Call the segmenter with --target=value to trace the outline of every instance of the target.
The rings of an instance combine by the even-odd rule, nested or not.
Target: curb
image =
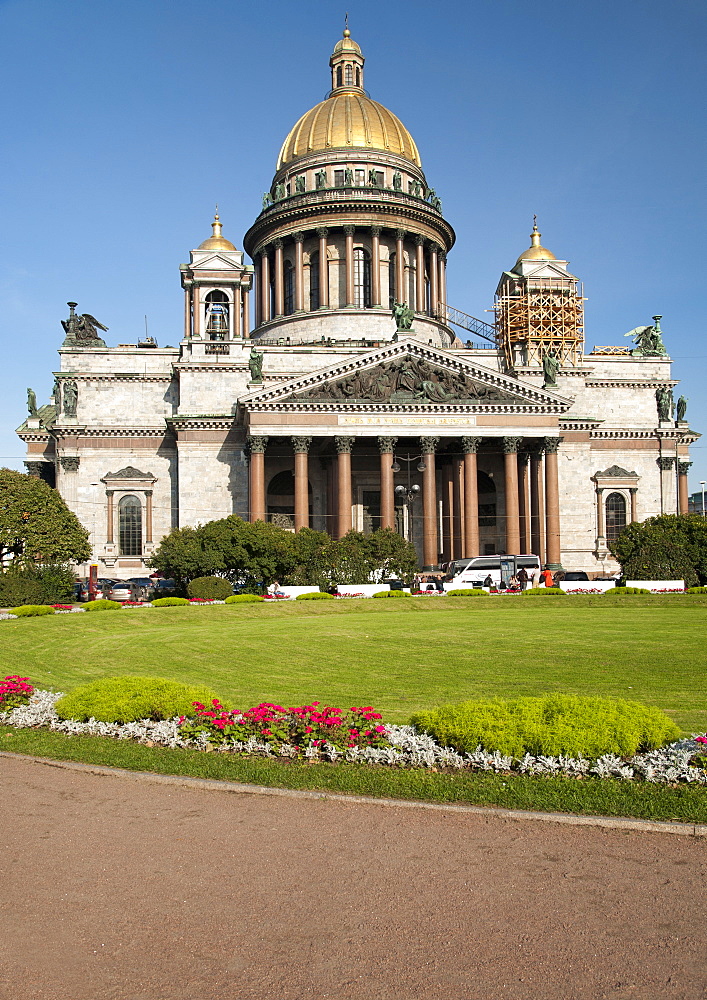
[[[527,820],[556,823],[572,826],[585,826],[619,830],[667,834],[707,839],[707,825],[666,821],[654,821],[631,818],[542,812],[455,804],[429,803],[425,801],[382,798],[307,790],[288,789],[231,782],[160,774],[56,760],[0,750],[0,758],[18,759],[26,762],[99,775],[129,778],[143,782],[231,793],[299,798],[398,808],[413,808],[435,811],[472,814],[482,817],[516,821]]]

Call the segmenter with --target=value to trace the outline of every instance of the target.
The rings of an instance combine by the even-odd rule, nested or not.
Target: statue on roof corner
[[[90,314],[76,315],[75,310],[77,302],[67,302],[70,309],[70,315],[68,319],[61,322],[66,335],[63,346],[90,347],[106,347],[105,343],[98,334],[98,330],[107,331],[108,329]]]
[[[263,382],[262,375],[263,360],[264,356],[263,352],[258,352],[254,344],[253,346],[252,344],[248,362],[252,383],[259,383]]]
[[[557,375],[561,366],[560,362],[554,350],[551,348],[544,354],[542,363],[543,367],[544,383],[543,388],[557,388]]]
[[[392,315],[396,322],[397,331],[410,331],[414,317],[414,311],[405,303],[395,302],[392,308]]]
[[[662,331],[660,325],[661,315],[653,316],[654,325],[642,326],[635,328],[623,336],[633,337],[636,346],[630,353],[636,357],[663,357],[668,355],[662,337]]]
[[[33,417],[37,416],[37,406],[36,395],[33,389],[29,388],[27,390],[27,407],[29,416]]]

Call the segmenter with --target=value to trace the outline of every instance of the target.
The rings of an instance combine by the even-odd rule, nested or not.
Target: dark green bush
[[[70,567],[56,564],[38,565],[31,564],[11,567],[0,575],[0,607],[47,604],[70,603],[73,599],[74,573]]]
[[[99,611],[105,611],[118,610],[122,608],[121,603],[105,599],[98,599],[92,601],[86,602],[83,606],[86,611],[96,612]]]
[[[467,597],[472,596],[476,597],[481,596],[485,597],[489,595],[486,590],[480,589],[456,589],[447,591],[445,596],[450,597]]]
[[[246,593],[236,595],[233,595],[225,599],[225,604],[249,603],[258,602],[263,602],[265,598],[261,595]]]
[[[432,735],[440,744],[453,747],[460,753],[472,752],[480,745],[486,750],[521,757],[527,752],[534,755],[565,755],[575,757],[595,758],[607,753],[629,756],[641,750],[658,748],[668,741],[679,737],[681,731],[661,710],[635,702],[609,698],[553,694],[544,696],[472,701],[415,714],[411,723]]]
[[[619,586],[608,589],[603,596],[618,597],[623,596],[650,595],[650,590],[643,588],[623,586]]]
[[[87,721],[91,718],[104,722],[125,723],[148,719],[157,721],[170,719],[180,715],[188,716],[194,713],[192,703],[196,701],[209,705],[216,696],[207,688],[156,678],[126,676],[102,679],[80,686],[59,699],[55,707],[60,718]]]
[[[566,596],[565,592],[560,587],[535,587],[533,588],[529,588],[522,592],[522,596]]]
[[[686,593],[691,594],[707,594],[707,587],[703,586],[694,586],[696,587],[691,587],[687,589]]]
[[[296,596],[296,601],[307,600],[312,600],[316,601],[323,600],[335,600],[334,596],[325,592],[311,592],[309,593],[304,593]]]
[[[188,606],[190,602],[187,598],[175,597],[156,598],[151,603],[153,607],[184,606]]]
[[[375,598],[404,598],[412,596],[409,593],[403,590],[391,590],[389,591],[383,591],[377,592],[372,595]]]
[[[190,582],[187,588],[188,597],[199,598],[209,600],[224,600],[233,595],[232,585],[227,580],[222,577],[214,576],[203,576],[195,579]]]
[[[46,605],[29,605],[29,604],[9,609],[10,613],[19,617],[27,617],[54,614],[54,609]]]

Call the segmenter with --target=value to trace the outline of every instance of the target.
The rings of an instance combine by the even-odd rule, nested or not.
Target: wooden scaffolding
[[[563,367],[576,365],[581,359],[584,341],[583,312],[583,291],[581,283],[571,275],[566,278],[558,276],[546,277],[522,276],[506,271],[499,285],[495,299],[496,326],[499,345],[504,351],[506,363],[511,370],[520,367],[542,367],[544,354],[552,349]]]

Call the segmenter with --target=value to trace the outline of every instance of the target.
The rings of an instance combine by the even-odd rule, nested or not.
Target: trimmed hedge
[[[63,719],[72,719],[85,722],[92,718],[98,721],[123,724],[148,719],[156,721],[171,719],[177,716],[194,714],[192,702],[211,703],[216,696],[205,687],[156,678],[127,676],[123,677],[105,678],[78,687],[61,698],[56,705],[57,714]]]
[[[335,600],[334,596],[325,592],[311,592],[297,595],[295,599],[298,601],[309,600],[319,601],[320,600]]]
[[[122,607],[121,603],[105,599],[98,599],[92,601],[86,602],[83,606],[86,611],[103,611],[118,610]]]
[[[205,576],[193,579],[188,585],[187,590],[189,597],[198,598],[209,600],[224,600],[233,594],[233,590],[231,585],[227,580],[222,577],[214,576]]]
[[[19,567],[14,565],[0,573],[0,607],[27,605],[48,605],[73,601],[74,573],[70,567],[57,564],[49,564],[44,566],[32,565]]]
[[[46,615],[55,613],[52,607],[44,605],[32,605],[28,604],[10,609],[9,613],[19,617],[29,617]]]
[[[188,599],[179,597],[164,597],[151,601],[152,607],[186,606],[190,604]]]
[[[372,594],[373,598],[404,598],[412,596],[408,592],[401,590],[392,590],[388,591],[382,591]]]
[[[225,604],[247,603],[260,602],[264,602],[264,597],[260,595],[245,593],[243,594],[233,595],[225,599]]]
[[[522,591],[522,596],[567,596],[561,588],[557,587],[535,587]]]
[[[659,709],[635,702],[609,698],[553,694],[536,697],[471,701],[414,714],[412,724],[433,736],[440,744],[453,747],[460,753],[471,753],[479,746],[490,752],[496,751],[519,758],[526,754],[595,758],[608,753],[629,757],[641,750],[654,749],[680,736],[680,730],[668,716]]]
[[[476,597],[481,596],[485,597],[489,595],[484,589],[456,589],[445,592],[447,593],[443,596],[452,597],[467,597],[472,596]]]
[[[603,596],[613,596],[611,597],[623,596],[650,595],[651,591],[645,588],[622,586],[624,587],[616,587],[608,589]]]
[[[686,590],[686,593],[691,594],[707,594],[707,586],[694,586],[696,587],[691,587]]]

